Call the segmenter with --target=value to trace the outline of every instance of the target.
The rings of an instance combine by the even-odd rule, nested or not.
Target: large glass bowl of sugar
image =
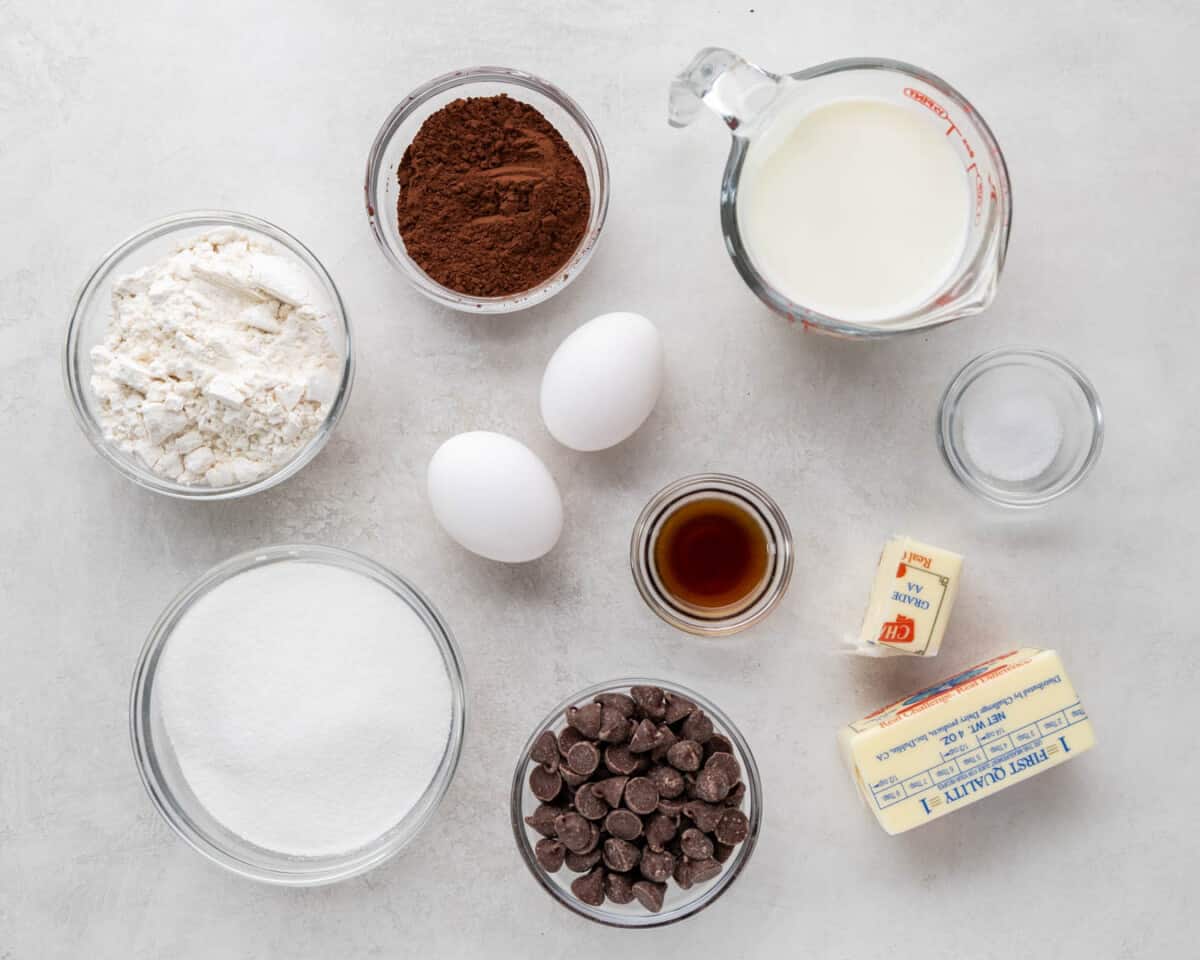
[[[462,661],[450,631],[434,607],[407,581],[367,558],[331,546],[273,546],[236,556],[205,573],[174,598],[154,625],[136,666],[131,701],[131,732],[138,770],[154,805],[175,832],[205,857],[237,874],[277,885],[308,886],[343,880],[377,866],[410,843],[432,817],[455,772],[463,741],[465,702]]]
[[[983,311],[992,302],[1005,259],[1011,220],[1011,190],[1004,158],[990,129],[970,103],[943,79],[901,61],[861,58],[835,61],[790,74],[772,74],[721,48],[707,48],[677,77],[671,89],[669,120],[677,127],[690,123],[705,104],[723,119],[733,135],[721,187],[721,224],[727,249],[744,282],[768,306],[802,328],[848,338],[874,338],[930,328]]]

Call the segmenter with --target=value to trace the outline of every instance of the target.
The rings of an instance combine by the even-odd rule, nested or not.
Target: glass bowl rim
[[[204,501],[236,500],[274,487],[298,473],[322,450],[347,407],[355,374],[354,339],[350,320],[337,285],[319,258],[294,235],[267,220],[239,212],[215,209],[196,209],[171,214],[147,224],[108,249],[80,286],[71,309],[62,358],[62,371],[74,418],[93,448],[120,473],[140,487],[178,499]],[[135,457],[119,454],[104,437],[102,430],[90,413],[84,394],[89,387],[79,371],[80,336],[85,309],[120,264],[131,254],[149,242],[188,228],[241,227],[258,233],[283,246],[309,270],[314,273],[330,294],[334,314],[346,342],[338,390],[327,415],[312,438],[282,467],[254,481],[219,488],[183,485],[162,478],[138,464]]]
[[[139,777],[157,812],[177,836],[206,859],[239,876],[274,885],[300,887],[330,884],[364,873],[396,855],[422,832],[440,805],[453,780],[461,759],[467,715],[466,678],[462,655],[451,630],[437,608],[415,585],[389,568],[358,552],[322,544],[285,543],[243,551],[213,566],[189,581],[166,605],[149,632],[134,667],[129,700],[130,741]],[[418,802],[388,830],[388,834],[408,822],[408,827],[383,844],[377,842],[353,852],[355,857],[297,858],[297,863],[314,865],[295,872],[261,867],[247,862],[195,824],[162,784],[157,771],[156,754],[148,734],[150,700],[159,658],[179,622],[196,601],[243,572],[290,560],[321,563],[369,577],[405,601],[422,620],[441,653],[451,690],[451,725],[445,751],[435,774]],[[338,861],[328,865],[318,865],[325,859]]]
[[[936,437],[942,459],[961,485],[984,500],[1007,508],[1024,509],[1040,507],[1060,497],[1080,484],[1092,470],[1102,450],[1105,432],[1103,409],[1098,393],[1091,381],[1080,369],[1060,354],[1044,348],[1018,345],[991,349],[972,358],[954,375],[944,391],[938,408]],[[968,470],[959,453],[951,429],[952,415],[963,395],[979,376],[998,365],[999,360],[1025,360],[1024,366],[1039,365],[1048,366],[1077,388],[1085,401],[1092,418],[1092,435],[1087,454],[1073,474],[1065,481],[1036,497],[1008,497],[981,482]]]
[[[710,700],[681,684],[648,678],[625,677],[592,684],[558,703],[534,729],[519,754],[510,791],[510,818],[515,840],[526,866],[540,886],[558,902],[580,916],[603,925],[628,929],[648,929],[677,923],[701,911],[722,896],[744,870],[755,848],[762,824],[762,783],[757,763],[746,739],[730,718]],[[551,881],[537,862],[522,813],[530,751],[539,735],[562,721],[567,708],[604,692],[624,691],[636,685],[657,686],[691,699],[714,719],[714,727],[731,740],[738,752],[750,801],[749,833],[714,883],[687,902],[667,913],[624,916],[583,903]]]
[[[1013,215],[1012,184],[1005,156],[992,129],[967,97],[942,77],[907,61],[877,57],[852,57],[825,62],[794,72],[769,75],[780,81],[804,81],[843,72],[878,71],[906,75],[929,85],[954,102],[978,128],[994,161],[1000,182],[997,186],[998,214],[994,236],[976,254],[971,263],[960,267],[953,276],[960,278],[975,276],[983,279],[981,301],[949,311],[938,310],[933,320],[918,324],[908,322],[927,310],[920,309],[872,323],[851,321],[828,315],[790,300],[758,271],[742,238],[737,212],[738,182],[748,150],[746,138],[734,135],[722,178],[721,197],[721,221],[727,252],[745,283],[766,306],[793,322],[799,321],[804,328],[847,339],[875,339],[926,332],[954,321],[981,313],[990,306],[1005,265]]]
[[[794,538],[789,524],[780,506],[766,491],[752,482],[731,474],[709,472],[689,475],[667,484],[655,493],[641,510],[635,522],[630,541],[630,565],[636,587],[648,607],[663,621],[694,636],[723,637],[744,631],[769,616],[782,601],[788,590],[794,567]],[[668,603],[660,594],[649,571],[643,569],[642,556],[661,513],[675,501],[707,489],[733,495],[748,501],[763,515],[768,527],[774,523],[781,535],[775,542],[778,576],[773,575],[757,600],[745,609],[724,618],[707,621],[702,618],[686,614]]]
[[[432,301],[462,312],[495,315],[523,310],[549,300],[576,279],[591,259],[606,221],[610,196],[610,176],[607,155],[599,134],[589,117],[574,99],[556,85],[531,73],[508,67],[483,65],[446,72],[415,88],[394,107],[378,130],[369,151],[364,186],[364,195],[369,224],[376,241],[386,258],[415,288]],[[386,228],[374,202],[380,178],[395,173],[384,168],[383,159],[392,140],[403,123],[430,99],[455,88],[475,83],[507,84],[531,90],[549,99],[566,112],[588,143],[596,168],[595,196],[584,237],[564,266],[534,287],[502,297],[479,297],[457,292],[436,282],[423,271],[404,250],[401,258],[389,243],[389,237],[398,231]]]

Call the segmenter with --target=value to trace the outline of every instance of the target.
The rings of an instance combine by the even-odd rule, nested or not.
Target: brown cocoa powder
[[[502,95],[454,100],[427,118],[405,153],[397,171],[400,192],[397,206],[399,230],[409,255],[435,281],[458,292],[479,297],[507,296],[535,287],[561,269],[581,243],[589,220],[590,192],[583,166],[556,128],[534,107]]]

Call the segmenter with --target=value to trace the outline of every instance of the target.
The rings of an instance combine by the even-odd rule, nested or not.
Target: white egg
[[[597,451],[613,446],[630,437],[650,415],[661,391],[664,374],[663,344],[657,328],[648,319],[635,313],[617,312],[599,316],[579,327],[560,344],[547,365],[542,382],[540,401],[542,417],[550,433],[562,444],[579,451]]]
[[[552,550],[562,530],[562,501],[555,481],[542,461],[524,445],[505,435],[492,432],[480,431],[459,434],[446,441],[431,458],[427,474],[428,493],[436,519],[451,537],[468,550],[489,559],[512,563],[534,560]]]

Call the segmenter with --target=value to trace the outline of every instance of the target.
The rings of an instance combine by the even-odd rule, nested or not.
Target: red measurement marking
[[[976,155],[973,148],[965,136],[955,123],[948,110],[926,93],[911,87],[906,87],[902,90],[904,95],[930,110],[933,114],[947,123],[946,137],[956,132],[968,159],[975,161]],[[976,161],[966,167],[966,173],[973,173],[975,178],[975,224],[982,222],[984,194],[983,181]],[[992,202],[997,201],[997,191],[989,173],[988,177],[989,195]],[[968,113],[972,112],[967,108]]]
[[[904,95],[920,103],[925,106],[942,119],[950,120],[948,111],[926,94],[911,87],[906,87],[903,91]]]
[[[923,92],[907,86],[903,91],[904,95],[924,106],[940,118],[946,121],[948,125],[946,132],[947,136],[959,130],[947,110],[931,97]],[[966,143],[960,132],[960,138]]]
[[[978,225],[982,221],[983,199],[983,181],[977,163],[973,163],[966,167],[966,173],[974,173],[975,181],[975,224]]]

